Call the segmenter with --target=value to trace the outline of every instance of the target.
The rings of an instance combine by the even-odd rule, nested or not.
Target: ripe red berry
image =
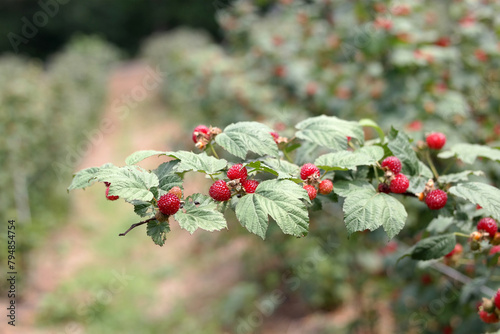
[[[479,315],[482,321],[486,323],[495,323],[499,321],[499,319],[496,313],[489,313],[483,310],[481,310],[480,312],[479,310]]]
[[[179,209],[180,207],[180,201],[176,194],[170,193],[169,193],[160,197],[158,201],[158,207],[161,213],[165,215],[172,215],[176,213]]]
[[[109,185],[106,189],[106,198],[111,201],[115,201],[115,200],[119,199],[119,196],[112,195],[108,195],[109,193]]]
[[[429,134],[426,138],[427,145],[432,149],[439,150],[445,145],[446,141],[446,136],[442,133],[438,132],[434,132],[434,133]]]
[[[314,200],[316,197],[317,196],[317,192],[314,186],[310,185],[304,185],[303,187],[307,192],[310,199],[310,200]]]
[[[314,164],[310,163],[305,163],[301,168],[300,175],[302,180],[306,180],[309,176],[313,175],[318,176],[320,175],[320,171],[319,170]]]
[[[378,192],[385,193],[387,194],[391,192],[389,185],[388,185],[385,183],[380,183],[378,186]]]
[[[333,189],[333,184],[331,180],[327,179],[322,181],[321,182],[319,185],[319,190],[320,194],[327,195],[331,193]]]
[[[209,194],[214,200],[219,201],[226,201],[230,199],[231,197],[231,192],[226,183],[224,180],[219,180],[212,184],[212,185],[209,190]]]
[[[204,133],[202,134],[208,135],[209,131],[209,129],[207,126],[203,125],[199,125],[193,130],[192,137],[193,142],[197,143],[197,137],[199,133]]]
[[[498,230],[498,225],[496,221],[492,218],[486,217],[488,218],[483,218],[478,222],[477,226],[477,230],[480,231],[482,230],[488,233],[490,237],[494,237],[495,235]]]
[[[241,164],[235,164],[229,169],[227,173],[227,177],[231,180],[240,179],[240,182],[246,180],[248,172],[247,171],[246,167],[245,167]]]
[[[259,182],[255,180],[246,180],[242,182],[242,185],[246,193],[255,193],[255,191],[257,187],[259,184]]]
[[[396,193],[405,193],[407,190],[409,186],[409,181],[407,177],[403,174],[397,174],[390,184],[390,188],[391,192]]]
[[[446,205],[447,201],[447,193],[440,189],[435,189],[428,193],[425,198],[425,202],[429,208],[429,209],[434,210],[438,210],[442,208]]]
[[[494,303],[496,307],[500,309],[500,288],[496,293],[494,297]]]
[[[396,157],[394,156],[390,156],[388,157],[382,161],[381,166],[389,168],[394,174],[398,174],[400,173],[402,168],[402,164],[400,160]]]
[[[168,193],[175,194],[180,200],[182,197],[182,189],[180,188],[181,187],[175,186],[169,190]]]
[[[452,251],[446,255],[445,254],[445,258],[449,258],[453,256],[455,254],[461,254],[463,251],[463,246],[459,243],[457,243]]]

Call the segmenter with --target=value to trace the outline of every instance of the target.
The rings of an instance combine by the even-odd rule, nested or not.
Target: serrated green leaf
[[[274,175],[277,176],[279,175],[278,171],[277,171],[263,163],[262,161],[258,160],[257,161],[253,161],[247,164],[246,163],[246,167],[254,169],[254,170],[263,171]]]
[[[375,191],[374,187],[368,182],[367,181],[359,180],[356,180],[352,181],[339,181],[334,183],[334,189],[333,189],[336,194],[342,197],[346,197],[355,192],[364,190],[366,189]]]
[[[182,187],[182,178],[176,174],[175,169],[179,162],[178,160],[173,160],[161,164],[158,168],[152,171],[158,176],[159,182],[159,188],[165,191],[169,190],[175,186]]]
[[[473,144],[464,143],[460,143],[452,146],[450,150],[439,153],[438,156],[439,158],[448,159],[446,158],[456,157],[464,162],[464,163],[471,164],[479,157],[481,157],[496,161],[500,161],[500,150],[488,146]]]
[[[224,129],[224,131],[215,138],[216,143],[230,153],[244,160],[248,152],[253,152],[261,156],[268,155],[278,157],[278,148],[272,136],[270,135],[271,129],[263,124],[256,122],[241,122],[231,124]]]
[[[427,227],[427,231],[434,233],[442,233],[447,230],[449,226],[453,224],[454,219],[455,218],[451,217],[438,216],[431,221]]]
[[[366,127],[371,127],[375,129],[378,134],[380,138],[381,143],[384,143],[385,139],[385,135],[384,132],[377,123],[370,119],[361,119],[359,122],[361,126]]]
[[[81,170],[73,176],[72,182],[68,188],[67,187],[68,192],[75,189],[83,189],[92,185],[97,181],[97,175],[101,169],[115,167],[111,164],[106,164],[100,167],[93,167]]]
[[[217,205],[210,197],[199,194],[194,194],[186,199],[184,207],[185,212],[181,210],[176,213],[174,217],[178,222],[180,227],[192,234],[199,228],[208,231],[218,231],[228,227],[224,216],[221,212],[217,211]]]
[[[477,205],[478,204],[496,220],[500,220],[500,190],[494,187],[487,184],[476,182],[460,183],[450,188],[449,192],[454,195],[465,199]]]
[[[410,143],[410,140],[408,136],[402,132],[398,131],[393,128],[389,134],[389,141],[388,146],[394,155],[399,158],[403,166],[402,171],[405,175],[412,176],[418,174],[420,170],[419,167],[419,160],[417,156]]]
[[[342,151],[325,154],[317,158],[314,164],[319,167],[327,171],[336,170],[356,170],[357,166],[366,165],[373,165],[384,156],[384,150],[378,146],[367,146],[353,152],[349,151]]]
[[[307,209],[304,202],[310,203],[307,193],[302,187],[291,181],[287,180],[274,180],[276,179],[261,182],[254,193],[245,195],[241,198],[236,206],[236,215],[241,224],[248,230],[264,239],[266,234],[269,216],[273,218],[284,233],[300,237],[307,234],[309,218]]]
[[[159,186],[158,177],[153,173],[144,170],[134,166],[119,167],[101,169],[97,174],[98,181],[111,183],[109,195],[115,195],[127,201],[137,200],[144,201],[149,201],[153,198],[153,194],[150,190],[150,188]]]
[[[143,150],[141,151],[137,151],[130,155],[126,158],[125,163],[128,165],[134,165],[143,160],[150,157],[157,155],[163,155],[166,153],[162,151],[152,150]]]
[[[391,239],[400,232],[406,222],[407,214],[403,205],[396,199],[384,193],[378,193],[371,189],[362,188],[361,190],[350,193],[346,198],[343,206],[344,216],[344,220],[349,234],[359,231],[363,231],[367,229],[372,231],[382,226],[387,235]]]
[[[432,179],[433,177],[432,171],[424,164],[420,161],[418,161],[418,171],[417,175],[413,175],[408,177],[410,182],[409,188],[407,190],[408,192],[417,193],[421,192],[424,190],[425,186],[429,179]]]
[[[356,138],[360,143],[364,143],[364,133],[362,127],[358,122],[346,121],[333,116],[328,116],[322,115],[307,119],[297,124],[296,127],[299,131],[296,133],[296,137],[337,151],[344,150],[347,148],[347,137]]]
[[[277,172],[278,179],[289,179],[296,178],[300,170],[299,166],[284,160],[271,158],[267,158],[262,161],[264,165],[272,169]]]
[[[454,183],[462,181],[468,181],[470,175],[481,176],[485,174],[481,171],[477,171],[467,170],[462,172],[451,174],[443,175],[439,176],[438,181],[440,183]]]
[[[150,216],[154,213],[153,206],[150,202],[148,202],[142,201],[134,200],[129,202],[133,205],[134,205],[134,212],[141,217],[145,217]]]
[[[454,248],[456,243],[456,237],[452,234],[447,234],[445,235],[435,236],[424,239],[418,242],[413,248],[411,252],[411,258],[415,260],[429,260],[441,258],[451,252]]]
[[[190,171],[194,171],[203,172],[207,174],[214,174],[226,168],[227,166],[227,161],[224,159],[218,159],[212,156],[208,156],[205,152],[198,154],[192,152],[184,151],[178,151],[176,152],[167,152],[167,156],[168,155],[175,158],[180,160],[179,164],[175,167],[175,171],[180,173]]]
[[[166,238],[166,234],[170,232],[170,227],[168,222],[167,221],[163,222],[158,222],[157,220],[153,220],[153,221],[147,223],[147,235],[151,237],[154,243],[160,246],[163,246],[165,242]]]

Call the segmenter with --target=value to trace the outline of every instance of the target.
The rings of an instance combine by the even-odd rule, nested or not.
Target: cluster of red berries
[[[205,125],[199,125],[193,130],[192,135],[192,139],[195,144],[196,147],[200,149],[204,149],[215,137],[216,136],[222,132],[220,128],[214,127],[208,127]]]
[[[489,299],[485,298],[484,297],[478,311],[479,316],[483,322],[488,323],[496,323],[500,321],[500,288],[493,297]]]
[[[382,161],[381,166],[385,172],[385,182],[379,184],[378,189],[379,192],[388,193],[396,193],[401,194],[406,192],[409,186],[409,181],[405,174],[400,173],[402,168],[402,163],[397,157],[393,156],[389,156]]]
[[[500,232],[498,232],[498,224],[496,220],[489,217],[484,218],[480,219],[477,225],[477,231],[472,232],[470,236],[470,244],[471,250],[480,250],[481,245],[480,242],[486,239],[491,244],[496,246],[500,244]],[[497,250],[498,248],[494,250],[494,246],[489,252],[493,251],[493,255]]]
[[[333,183],[331,180],[327,179],[319,181],[320,177],[320,171],[318,167],[311,163],[306,163],[301,167],[300,174],[301,179],[305,181],[303,187],[307,192],[310,200],[314,200],[317,195],[318,190],[320,194],[327,195],[331,193],[333,189]],[[316,186],[318,189],[317,191]]]
[[[247,180],[248,172],[246,168],[241,164],[235,164],[229,168],[227,173],[227,177],[230,181],[219,180],[212,184],[209,190],[209,194],[214,200],[219,201],[226,201],[230,199],[232,195],[232,191],[235,191],[238,195],[242,195],[245,193],[254,193],[256,189],[259,184],[259,182],[255,180]]]

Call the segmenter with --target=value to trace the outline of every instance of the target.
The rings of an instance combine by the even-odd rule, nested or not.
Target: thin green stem
[[[432,171],[434,176],[437,180],[439,177],[439,175],[437,171],[430,155],[430,154],[429,150],[426,150],[425,155],[425,157]]]
[[[218,159],[219,159],[219,157],[214,148],[211,142],[209,145],[209,146],[211,150],[213,155]]]
[[[292,159],[291,158],[286,151],[287,150],[283,150],[284,155],[287,160],[291,163],[293,163]]]
[[[455,232],[454,235],[463,237],[470,238],[470,235],[469,235],[462,233],[459,232]]]
[[[213,181],[215,182],[215,180],[211,174],[208,174],[212,180]]]
[[[379,179],[378,171],[376,166],[373,166],[373,168],[375,175],[377,181],[381,181]]]

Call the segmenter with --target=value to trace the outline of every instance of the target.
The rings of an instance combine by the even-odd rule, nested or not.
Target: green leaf
[[[199,194],[194,194],[186,199],[184,207],[185,212],[182,210],[178,211],[174,216],[180,227],[192,234],[199,228],[208,231],[218,231],[228,227],[224,216],[221,212],[217,211],[217,205],[210,197]],[[193,203],[201,203],[198,205]]]
[[[170,227],[168,222],[167,221],[163,222],[158,222],[157,220],[153,220],[153,221],[147,223],[147,235],[151,237],[154,243],[160,246],[163,246],[165,242],[167,233],[170,232]]]
[[[145,217],[150,216],[154,213],[153,206],[150,202],[140,201],[136,200],[130,201],[132,202],[130,203],[134,205],[134,212],[141,217]]]
[[[253,152],[261,156],[268,155],[277,157],[279,155],[278,148],[272,136],[270,135],[271,129],[263,124],[256,122],[241,122],[228,125],[221,134],[217,135],[215,139],[216,143],[230,153],[244,160],[248,152]]]
[[[135,166],[127,166],[119,168],[117,167],[111,168],[101,169],[97,175],[98,180],[102,182],[107,182],[111,183],[109,195],[116,195],[128,201],[136,200],[149,201],[153,198],[153,194],[150,190],[150,188],[159,186],[158,177],[153,173],[144,170]]]
[[[448,229],[448,227],[452,225],[454,221],[454,217],[450,217],[438,216],[431,221],[427,227],[427,231],[434,233],[442,233]]]
[[[328,116],[323,115],[312,118],[309,118],[297,124],[296,127],[299,131],[295,134],[299,138],[316,144],[322,146],[338,151],[347,149],[347,137],[356,138],[360,143],[364,143],[364,133],[362,127],[358,122],[346,121],[333,116]]]
[[[399,158],[403,165],[402,172],[406,175],[411,176],[419,173],[420,169],[419,164],[419,160],[417,156],[410,143],[410,140],[408,136],[402,132],[397,131],[393,128],[389,134],[389,141],[388,146],[394,155]]]
[[[254,193],[243,196],[239,201],[235,209],[237,218],[247,230],[265,239],[266,232],[268,227],[268,216],[272,217],[284,233],[300,237],[306,235],[308,231],[308,212],[304,203],[310,203],[307,193],[301,186],[289,180],[277,180],[275,179],[261,182]]]
[[[462,183],[452,187],[449,190],[450,193],[454,195],[465,199],[477,205],[478,204],[487,212],[497,220],[500,220],[500,191],[499,189],[487,184],[476,182],[471,182],[467,183]]]
[[[175,169],[179,162],[178,160],[173,160],[161,164],[158,168],[152,171],[157,175],[159,181],[159,188],[165,191],[169,190],[175,186],[182,187],[182,178],[176,174]]]
[[[289,179],[296,178],[300,171],[300,167],[296,165],[285,160],[278,159],[272,158],[267,158],[262,161],[264,165],[272,169],[277,172],[278,179]]]
[[[359,231],[363,231],[367,229],[372,231],[382,226],[387,235],[391,239],[400,232],[406,222],[407,214],[403,205],[395,198],[383,193],[378,193],[373,189],[367,189],[365,188],[358,191],[352,192],[346,197],[343,207],[345,223],[349,234]]]
[[[188,171],[194,171],[203,172],[207,174],[214,174],[227,167],[227,161],[223,159],[218,159],[212,156],[208,156],[205,152],[198,154],[192,152],[184,151],[178,151],[176,152],[167,152],[167,156],[168,155],[175,158],[180,160],[180,163],[175,167],[175,171],[180,173]]]
[[[134,165],[143,160],[152,156],[159,155],[163,155],[166,153],[162,151],[152,150],[141,150],[143,151],[139,151],[135,152],[127,157],[125,161],[127,165]]]
[[[373,165],[384,156],[384,150],[378,146],[367,146],[353,152],[349,151],[342,151],[325,154],[317,158],[314,164],[319,167],[327,171],[336,170],[356,170],[356,167],[362,165]]]
[[[355,192],[360,191],[367,190],[371,190],[375,191],[374,187],[368,182],[367,181],[359,180],[355,180],[353,181],[341,181],[335,182],[334,187],[334,192],[338,195],[344,197],[346,197]]]
[[[378,134],[380,138],[381,143],[384,143],[385,139],[385,135],[384,132],[377,123],[370,119],[361,119],[359,122],[360,125],[364,127],[371,127],[375,129]]]
[[[411,254],[411,258],[415,260],[429,260],[441,258],[451,252],[454,248],[456,243],[456,237],[452,234],[447,234],[445,235],[435,236],[424,239],[418,242],[413,248]]]
[[[439,176],[438,181],[440,183],[454,183],[462,181],[468,181],[470,175],[481,176],[485,174],[481,171],[477,171],[467,170],[462,172],[451,174],[443,175]]]
[[[481,157],[496,161],[500,161],[500,150],[486,146],[482,145],[463,143],[453,145],[450,150],[439,153],[438,156],[439,158],[448,159],[446,158],[456,157],[464,162],[464,163],[471,164],[479,157]]]
[[[83,189],[92,185],[97,181],[97,175],[102,169],[116,167],[111,164],[106,164],[101,167],[93,167],[82,170],[75,174],[74,174],[72,182],[68,188],[67,187],[68,192],[75,189]]]

